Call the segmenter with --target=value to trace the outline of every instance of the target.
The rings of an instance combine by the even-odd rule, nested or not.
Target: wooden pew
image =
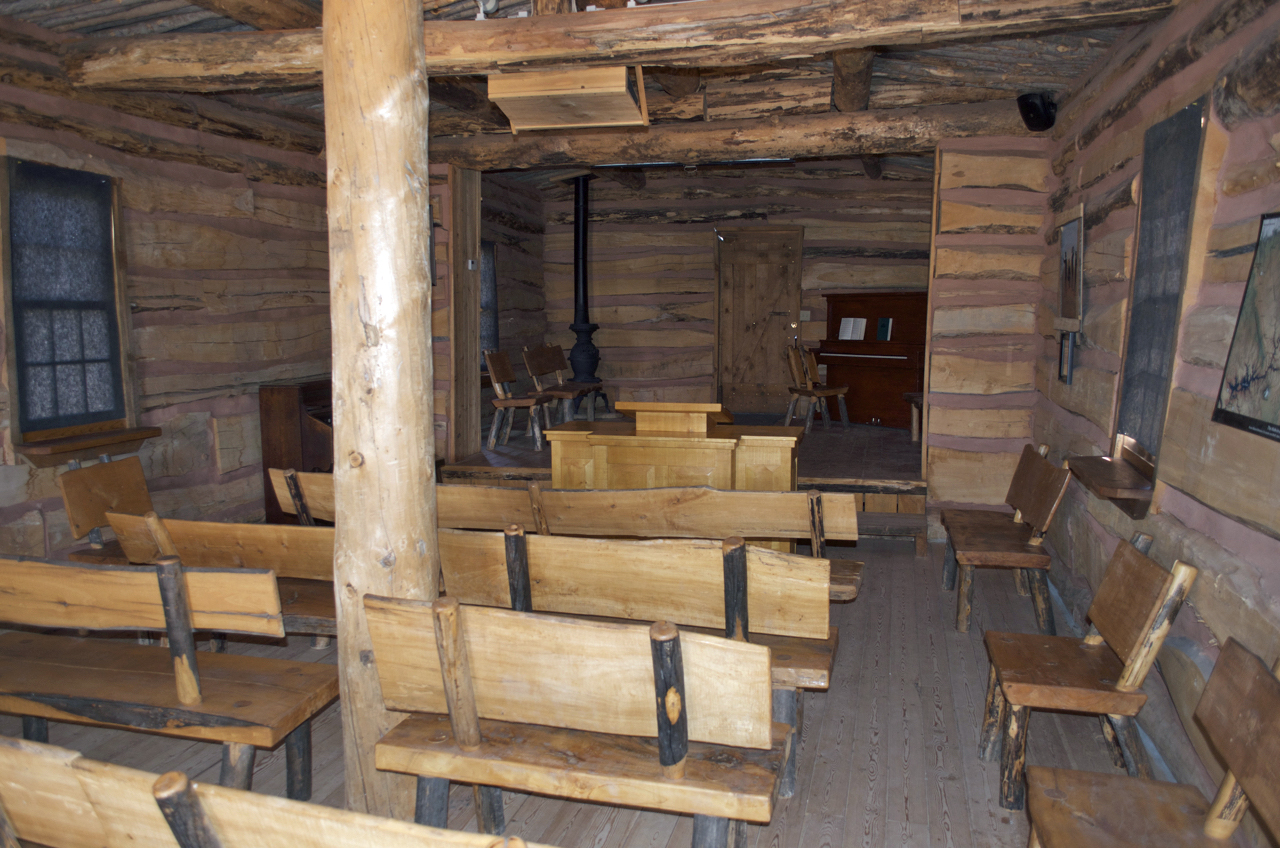
[[[25,627],[114,631],[165,630],[170,642],[168,649],[134,644],[125,640],[85,638],[17,631],[0,634],[0,711],[23,716],[24,737],[46,742],[48,719],[137,730],[224,744],[221,783],[248,789],[256,750],[286,743],[289,797],[306,800],[310,794],[310,718],[338,696],[337,669],[333,666],[228,654],[196,653],[194,631],[202,630],[282,637],[284,633],[275,578],[271,572],[253,569],[185,569],[177,557],[161,557],[154,567],[88,565],[28,559],[0,559],[0,621]]]
[[[149,563],[166,554],[179,555],[185,564],[194,567],[224,568],[235,567],[269,569],[275,572],[279,589],[285,632],[330,637],[337,634],[333,581],[334,528],[326,527],[209,522],[167,519],[150,524],[145,516],[108,513],[108,520],[130,562]]]
[[[502,832],[501,788],[694,815],[694,848],[726,848],[743,821],[763,823],[770,821],[780,772],[793,740],[792,728],[771,719],[770,650],[763,646],[676,630],[668,621],[650,625],[606,623],[460,605],[451,597],[431,603],[366,596],[364,600],[384,702],[389,709],[412,714],[383,737],[376,747],[377,767],[419,777],[417,821],[437,825],[445,820],[449,779],[476,784],[481,831]]]
[[[501,530],[515,523],[540,534],[607,537],[724,539],[730,537],[809,541],[815,556],[825,557],[826,540],[857,541],[858,515],[854,496],[819,492],[762,492],[688,488],[633,490],[544,490],[534,482],[527,490],[501,487],[437,485],[438,524],[442,529]],[[292,492],[284,470],[269,469],[274,490],[283,510],[295,514],[301,510],[320,520],[334,521],[332,474],[296,473]],[[844,601],[855,598],[862,581],[862,563],[832,559],[831,600]]]
[[[0,833],[7,823],[16,839],[53,848],[350,848],[495,848],[494,836],[437,829],[379,817],[190,781],[180,771],[160,775],[88,759],[71,750],[0,736]],[[525,843],[515,836],[506,842],[507,848],[525,848]]]

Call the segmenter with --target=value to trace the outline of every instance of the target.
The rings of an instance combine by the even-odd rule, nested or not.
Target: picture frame
[[[1212,418],[1216,422],[1280,441],[1280,213],[1271,213],[1261,217],[1254,257],[1223,373],[1223,377]]]
[[[1060,332],[1058,380],[1068,385],[1072,384],[1074,365],[1074,353],[1083,319],[1084,283],[1083,263],[1084,249],[1084,222],[1081,214],[1058,227],[1059,247],[1059,310],[1055,325]]]

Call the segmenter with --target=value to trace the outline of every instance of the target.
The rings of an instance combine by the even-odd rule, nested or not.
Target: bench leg
[[[1043,569],[1025,569],[1037,623],[1043,635],[1056,636],[1056,628],[1050,595],[1048,587],[1047,572]]]
[[[928,556],[928,535],[926,530],[915,534],[915,554],[917,558]]]
[[[1028,579],[1027,569],[1014,569],[1015,590],[1019,596],[1026,597],[1030,595],[1029,578]]]
[[[802,716],[802,702],[800,694],[795,688],[787,688],[779,687],[772,690],[772,712],[774,721],[785,723],[792,727],[793,733],[790,751],[779,778],[779,798],[791,798],[796,791],[798,750],[800,741],[800,724]]]
[[[732,848],[747,848],[748,840],[748,822],[740,820],[731,820],[729,831],[729,843]]]
[[[845,396],[843,395],[837,395],[837,400],[843,429],[847,429],[849,426],[849,419],[847,411]]]
[[[1131,776],[1147,779],[1153,779],[1151,763],[1141,740],[1136,724],[1130,716],[1108,715],[1108,719],[1115,732],[1119,746],[1123,756],[1127,773]]]
[[[210,638],[210,651],[214,653],[226,653],[227,639],[225,633],[213,633]]]
[[[807,405],[805,419],[805,434],[811,433],[817,401],[815,398],[807,398]]]
[[[957,560],[955,550],[949,536],[944,550],[943,579],[943,589],[949,591],[955,589],[957,572]]]
[[[1110,754],[1113,766],[1118,769],[1127,769],[1127,765],[1122,748],[1115,730],[1110,721],[1108,715],[1100,714],[1098,718],[1104,740]]]
[[[492,451],[496,448],[498,434],[501,427],[504,410],[496,407],[487,442],[487,449]]]
[[[539,451],[543,450],[543,431],[538,419],[537,408],[530,409],[530,418],[535,444],[535,450]],[[547,409],[544,405],[543,410]]]
[[[820,410],[822,417],[824,430],[830,430],[830,417],[828,403],[826,398],[819,398],[818,402],[820,406]]]
[[[1002,741],[1000,787],[1000,807],[1010,810],[1020,810],[1024,808],[1026,789],[1025,777],[1027,734],[1027,726],[1031,711],[1029,707],[1009,705],[1005,715],[1005,727]]]
[[[1027,848],[1042,848],[1042,844],[1038,835],[1034,823],[1030,826]]]
[[[254,746],[242,743],[224,743],[219,784],[225,787],[247,790],[251,788],[256,750]]]
[[[309,719],[300,724],[285,737],[286,758],[287,797],[292,800],[309,801],[311,796],[311,780],[312,776],[311,759],[312,750],[311,741],[311,724]]]
[[[956,626],[958,632],[967,633],[969,629],[972,604],[974,595],[974,566],[962,564],[958,568],[959,576],[957,596],[957,619]]]
[[[447,825],[448,801],[450,782],[447,778],[434,778],[418,776],[417,783],[415,814],[414,823],[444,829]]]
[[[730,848],[729,842],[730,820],[726,818],[695,814],[693,826],[692,848]]]
[[[782,426],[790,426],[792,420],[794,415],[798,400],[798,396],[792,395],[783,421]]]
[[[48,744],[48,720],[42,717],[30,716],[22,716],[22,735],[24,740]]]
[[[516,408],[513,407],[506,410],[506,418],[503,429],[501,440],[501,444],[505,446],[509,440],[513,424]]]
[[[332,643],[334,637],[325,635],[313,635],[311,638],[311,648],[319,650],[327,649]]]
[[[989,679],[984,714],[979,741],[979,759],[989,761],[998,753],[1008,705],[998,681],[998,675],[993,664],[989,672]]]
[[[487,834],[500,835],[505,828],[505,819],[501,788],[476,784],[473,788],[476,808],[478,832]]]

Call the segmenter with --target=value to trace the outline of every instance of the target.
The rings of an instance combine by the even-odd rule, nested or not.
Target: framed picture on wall
[[[1212,420],[1280,441],[1280,212],[1263,216],[1253,262],[1224,370],[1224,374]]]
[[[1059,308],[1057,325],[1060,330],[1060,345],[1058,379],[1070,386],[1074,364],[1074,351],[1083,316],[1083,240],[1084,232],[1083,217],[1078,217],[1063,224],[1058,231],[1060,247],[1059,268]]]

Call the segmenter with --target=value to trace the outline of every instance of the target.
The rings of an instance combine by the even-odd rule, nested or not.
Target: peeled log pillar
[[[382,701],[361,599],[364,593],[429,600],[438,594],[432,386],[431,311],[428,240],[427,81],[424,68],[422,8],[420,0],[329,0],[324,6],[324,94],[327,154],[333,363],[336,537],[334,565],[347,808],[402,819],[413,815],[414,779],[375,769],[374,744],[394,724]]]

